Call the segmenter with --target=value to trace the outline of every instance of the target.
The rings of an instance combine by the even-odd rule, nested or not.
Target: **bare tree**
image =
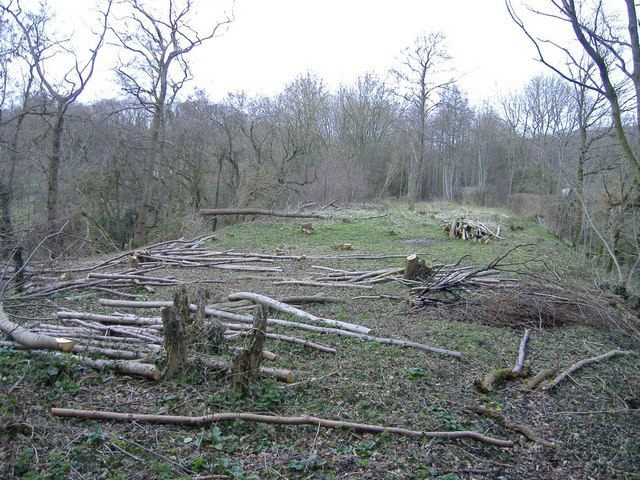
[[[248,142],[248,151],[249,161],[244,170],[236,201],[239,206],[249,206],[282,204],[300,196],[305,188],[318,181],[322,157],[327,148],[329,96],[325,85],[319,78],[308,73],[299,76],[286,86],[283,92],[273,98],[260,97],[246,103],[248,117],[241,129]]]
[[[149,147],[143,175],[143,187],[138,215],[133,234],[132,245],[137,246],[144,244],[148,228],[149,214],[152,207],[154,188],[154,175],[158,159],[162,153],[166,111],[170,106],[183,86],[191,77],[186,57],[192,50],[213,38],[220,35],[233,19],[229,14],[203,34],[194,29],[196,11],[193,0],[168,0],[162,9],[157,9],[157,2],[138,0],[127,0],[123,3],[131,10],[123,18],[119,27],[112,29],[122,47],[128,52],[121,60],[117,73],[120,82],[125,92],[134,97],[140,105],[147,109],[151,116]]]
[[[335,95],[332,105],[332,121],[331,128],[335,153],[337,165],[325,174],[332,185],[340,184],[342,199],[349,200],[358,199],[356,188],[360,185],[367,189],[359,193],[360,199],[376,191],[380,197],[386,194],[390,183],[394,180],[398,173],[398,162],[391,162],[393,148],[390,143],[393,137],[392,128],[400,113],[400,109],[391,89],[386,83],[370,72],[357,79],[356,84],[352,86],[342,86]],[[330,197],[334,198],[338,192],[333,192]]]
[[[573,99],[577,115],[577,127],[579,134],[579,142],[577,158],[576,173],[574,187],[575,209],[572,230],[572,244],[577,248],[582,237],[584,222],[586,214],[585,183],[587,175],[593,175],[594,171],[589,171],[588,164],[591,157],[592,145],[601,139],[610,135],[611,131],[610,125],[604,125],[603,120],[608,112],[603,108],[606,100],[604,96],[585,87],[584,84],[586,79],[593,74],[594,64],[585,57],[580,62],[581,67],[577,69],[574,75],[579,81],[573,84]]]
[[[640,166],[638,144],[640,137],[640,44],[638,19],[634,0],[624,0],[625,10],[614,12],[612,3],[601,0],[590,2],[575,2],[575,0],[549,0],[545,2],[549,8],[543,11],[538,1],[535,7],[528,7],[528,11],[570,28],[582,49],[590,58],[595,66],[593,73],[588,70],[580,69],[579,55],[565,45],[551,39],[541,39],[530,31],[515,10],[511,0],[505,0],[510,15],[535,45],[539,60],[566,80],[594,91],[606,98],[610,106],[610,115],[619,144],[632,173],[636,185],[640,184]],[[577,66],[581,74],[575,75],[576,71],[549,60],[548,49],[549,45],[559,50],[568,58],[566,65]],[[625,126],[625,114],[631,112],[635,117],[634,140],[631,133]]]
[[[392,72],[400,84],[401,94],[408,106],[407,113],[411,118],[412,127],[412,150],[413,156],[409,175],[408,196],[408,205],[410,209],[414,208],[415,203],[420,197],[427,150],[427,133],[428,117],[437,104],[439,92],[453,82],[445,68],[450,57],[446,50],[444,33],[438,32],[418,37],[413,45],[403,50],[401,67]]]
[[[432,137],[438,159],[437,171],[440,175],[436,175],[439,185],[434,185],[434,188],[438,188],[446,200],[454,200],[459,194],[461,187],[466,186],[465,176],[471,173],[471,168],[466,164],[465,160],[471,157],[470,152],[470,139],[473,121],[473,112],[469,106],[466,98],[456,86],[444,90],[440,104],[434,114],[434,118],[432,123],[433,133]]]
[[[101,14],[101,25],[94,44],[89,50],[89,56],[84,60],[79,59],[75,51],[69,44],[69,39],[57,40],[51,37],[48,30],[52,19],[46,11],[46,4],[41,4],[39,11],[31,12],[22,8],[21,1],[17,0],[0,7],[13,21],[22,34],[25,46],[43,90],[53,101],[55,106],[51,122],[52,135],[47,165],[47,194],[46,207],[48,228],[50,232],[58,230],[60,218],[59,197],[59,186],[62,151],[62,141],[67,111],[84,91],[93,74],[98,54],[104,42],[112,0],[107,0],[105,9]],[[63,62],[67,62],[67,68],[60,79],[56,79],[48,67],[55,62],[58,69]]]

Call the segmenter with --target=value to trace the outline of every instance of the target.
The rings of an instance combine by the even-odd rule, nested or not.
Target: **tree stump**
[[[431,262],[427,263],[425,260],[418,257],[417,254],[413,254],[406,257],[404,278],[410,280],[418,280],[428,278],[430,275],[433,267]]]
[[[250,347],[237,350],[232,357],[231,366],[231,371],[233,379],[233,388],[244,396],[249,391],[250,385],[256,381],[258,377],[266,337],[267,321],[267,315],[268,309],[260,305],[256,305],[254,312],[254,320]]]
[[[161,310],[164,332],[164,347],[167,357],[167,365],[164,377],[171,378],[182,375],[186,369],[188,359],[185,338],[185,324],[184,320],[178,313],[178,309],[174,307],[163,307]]]

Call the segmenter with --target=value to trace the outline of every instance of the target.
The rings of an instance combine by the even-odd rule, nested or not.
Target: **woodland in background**
[[[170,2],[172,15],[160,22],[162,14],[134,0],[114,5],[107,1],[96,23],[94,44],[73,56],[65,75],[55,79],[43,65],[54,55],[65,51],[65,41],[55,39],[47,9],[26,14],[15,1],[1,7],[0,64],[2,87],[0,133],[0,257],[6,266],[22,250],[25,257],[41,245],[56,255],[90,251],[105,252],[157,239],[174,238],[201,230],[205,221],[197,212],[203,208],[299,208],[303,206],[406,199],[411,209],[416,202],[438,200],[507,207],[538,218],[548,230],[588,255],[604,277],[611,275],[615,285],[634,286],[640,250],[638,185],[621,145],[607,94],[553,74],[532,78],[524,89],[475,107],[457,86],[442,34],[424,35],[402,53],[397,69],[384,78],[366,73],[355,83],[332,91],[313,73],[300,74],[277,95],[266,97],[233,92],[222,102],[212,102],[202,90],[185,96],[180,91],[189,78],[188,53],[223,32],[232,17],[224,19],[200,35],[186,28],[192,14],[190,2]],[[115,67],[122,90],[113,99],[87,100],[80,95],[93,73],[93,65],[106,40],[120,43],[126,53]],[[616,83],[621,100],[623,129],[636,151],[639,140],[632,88]],[[586,60],[575,76],[588,72],[595,77],[596,63]],[[111,9],[126,9],[117,17]]]

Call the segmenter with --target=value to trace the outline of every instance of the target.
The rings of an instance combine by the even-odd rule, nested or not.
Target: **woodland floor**
[[[219,230],[207,249],[274,254],[277,250],[292,255],[324,255],[332,258],[279,261],[282,274],[252,274],[263,279],[246,279],[248,273],[201,268],[163,268],[152,275],[172,275],[188,284],[189,293],[203,285],[209,292],[208,304],[220,302],[231,292],[247,291],[273,296],[325,294],[342,298],[344,302],[302,306],[317,316],[352,322],[372,328],[375,335],[410,340],[464,352],[460,359],[423,351],[310,332],[295,332],[301,337],[336,348],[335,356],[278,341],[268,341],[266,348],[279,356],[273,367],[294,369],[297,381],[289,385],[262,378],[243,399],[232,390],[227,375],[194,368],[180,381],[154,381],[83,367],[75,363],[0,347],[0,477],[7,478],[112,479],[234,478],[287,479],[625,479],[640,478],[640,362],[638,357],[622,356],[583,367],[551,391],[526,389],[520,379],[501,383],[490,393],[479,393],[472,383],[491,371],[514,366],[525,326],[532,329],[526,355],[534,374],[547,367],[562,371],[577,361],[617,349],[639,350],[638,339],[610,320],[627,314],[613,296],[577,293],[595,292],[590,272],[572,250],[531,221],[503,211],[448,205],[423,205],[414,212],[392,205],[329,212],[336,218],[312,221],[315,233],[306,236],[299,226],[308,220],[264,218]],[[524,280],[503,293],[488,288],[463,294],[465,300],[453,306],[429,307],[410,314],[415,301],[406,285],[396,282],[377,284],[370,292],[341,288],[274,285],[270,277],[309,278],[315,265],[346,270],[370,270],[403,266],[403,258],[361,259],[354,254],[419,254],[436,262],[455,263],[466,255],[465,265],[482,266],[525,243],[509,257]],[[419,439],[389,434],[376,435],[304,426],[281,426],[237,421],[206,427],[173,426],[58,418],[49,413],[52,407],[195,416],[224,412],[251,412],[285,416],[308,416],[429,431],[471,430],[516,442],[513,448],[500,448],[469,440]],[[89,312],[106,312],[96,301],[105,293],[80,291],[27,301],[5,300],[5,310],[12,319],[47,318],[54,322],[54,312],[63,308]],[[462,215],[502,229],[502,239],[479,244],[449,238],[442,230],[443,223]],[[551,283],[573,285],[562,294],[576,296],[575,308],[542,303],[527,309],[529,288],[546,288]],[[525,425],[556,446],[548,449],[492,419],[469,410],[477,406],[485,406],[514,422]],[[171,300],[174,287],[156,287],[152,294],[133,287],[128,291],[149,300]],[[64,268],[95,264],[116,254],[71,261]],[[333,245],[350,243],[349,251],[335,251]]]

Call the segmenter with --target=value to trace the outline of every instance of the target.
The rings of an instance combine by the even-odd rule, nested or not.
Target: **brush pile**
[[[430,276],[420,285],[412,288],[411,293],[416,295],[415,306],[411,311],[415,312],[430,306],[445,305],[452,305],[463,299],[464,295],[478,289],[494,289],[500,287],[513,287],[518,282],[513,276],[519,273],[513,270],[513,264],[506,263],[505,260],[518,246],[500,257],[494,260],[484,267],[477,268],[460,266],[467,256],[463,257],[454,265],[443,265],[433,269]],[[507,272],[512,277],[506,277]]]

